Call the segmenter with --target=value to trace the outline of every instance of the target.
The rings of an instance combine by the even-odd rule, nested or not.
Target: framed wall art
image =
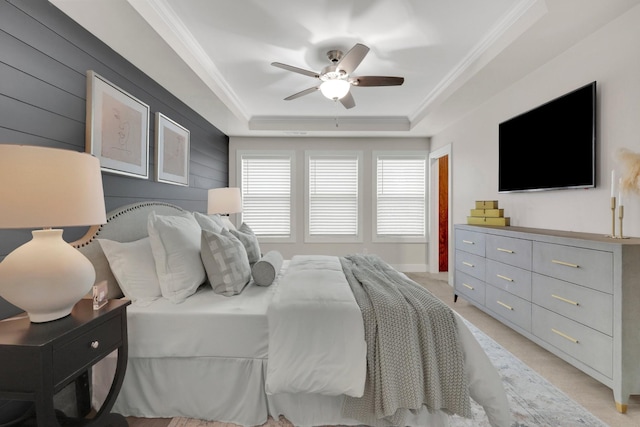
[[[99,158],[102,171],[145,179],[149,178],[149,128],[150,110],[149,106],[126,92],[90,69],[87,73],[87,112],[86,151]]]
[[[161,113],[157,111],[155,123],[155,179],[159,182],[168,183],[176,185],[189,186],[190,137],[190,132],[185,128]]]

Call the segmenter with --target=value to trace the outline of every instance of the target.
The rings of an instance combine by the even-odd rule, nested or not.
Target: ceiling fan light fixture
[[[378,76],[354,76],[353,73],[369,51],[368,47],[357,42],[344,56],[340,50],[332,50],[327,53],[331,64],[324,67],[320,73],[273,61],[270,65],[320,80],[320,84],[301,91],[284,98],[286,102],[320,90],[324,97],[334,101],[339,101],[347,109],[355,108],[355,101],[350,91],[350,86],[368,87],[385,86],[396,86],[403,85],[404,77]]]
[[[320,86],[320,90],[325,97],[332,100],[337,100],[343,98],[349,92],[350,84],[347,80],[339,79],[332,79],[323,82]]]

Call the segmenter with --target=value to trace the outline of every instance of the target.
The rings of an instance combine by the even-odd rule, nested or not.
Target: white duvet
[[[290,393],[311,393],[336,396],[342,394],[359,397],[363,395],[366,372],[366,348],[362,315],[343,272],[339,258],[334,256],[294,256],[290,262],[287,272],[282,278],[267,311],[269,334],[269,355],[265,387],[267,394]]]
[[[342,270],[339,258],[331,256],[295,256],[290,262],[288,272],[283,278],[267,311],[269,331],[269,354],[265,388],[267,394],[290,393],[317,394],[335,396],[342,394],[357,397],[363,394],[366,371],[366,344],[364,340],[364,327],[361,313]],[[461,318],[457,316],[457,324],[465,358],[465,368],[469,381],[471,398],[483,406],[492,426],[497,427],[511,426],[511,417],[505,392],[499,374]]]

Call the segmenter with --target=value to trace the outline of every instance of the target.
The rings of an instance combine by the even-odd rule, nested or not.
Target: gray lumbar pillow
[[[246,251],[243,244],[227,230],[223,229],[220,234],[205,230],[201,230],[201,257],[210,283],[215,293],[230,296],[239,294],[249,282],[251,277],[251,270],[248,261]]]
[[[277,251],[273,250],[268,252],[258,261],[252,266],[251,273],[255,283],[260,286],[267,286],[271,285],[280,271],[283,261],[282,255]]]

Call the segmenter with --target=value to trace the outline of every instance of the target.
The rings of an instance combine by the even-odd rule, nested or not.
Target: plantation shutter
[[[243,210],[242,214],[243,222],[247,223],[257,236],[274,237],[287,237],[291,235],[291,155],[276,156],[243,155],[241,163],[241,182]]]
[[[426,156],[377,156],[377,236],[425,236],[426,208]]]
[[[310,155],[308,159],[308,179],[309,183],[308,194],[308,219],[310,236],[330,235],[351,236],[358,236],[358,155],[343,156],[327,155]]]

